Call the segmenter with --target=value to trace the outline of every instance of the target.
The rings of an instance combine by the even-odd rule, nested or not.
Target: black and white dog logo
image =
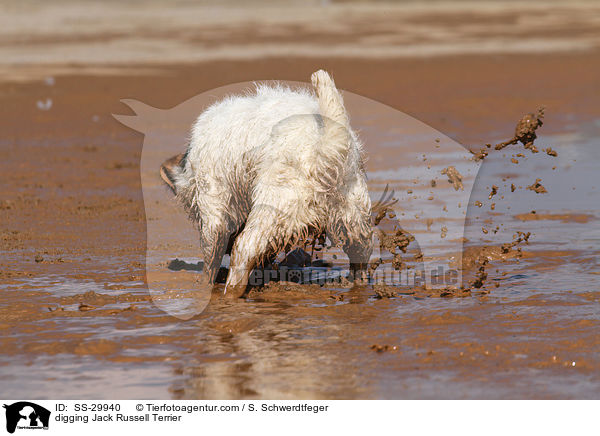
[[[9,433],[14,433],[16,429],[48,429],[50,416],[51,412],[45,408],[31,402],[21,401],[23,402],[17,402],[10,405],[2,405],[6,410],[6,428]]]

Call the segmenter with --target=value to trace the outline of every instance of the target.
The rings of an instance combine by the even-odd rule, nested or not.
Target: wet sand
[[[61,398],[597,398],[600,391],[598,235],[597,149],[600,52],[590,49],[582,53],[488,54],[385,59],[297,57],[145,65],[139,76],[132,69],[104,74],[68,71],[45,83],[46,66],[28,66],[32,80],[17,82],[6,76],[0,86],[0,295],[0,383],[6,397]],[[141,190],[139,164],[144,136],[118,123],[110,114],[129,111],[118,100],[131,97],[160,108],[169,108],[194,95],[230,83],[261,79],[305,81],[319,67],[333,72],[338,86],[408,113],[472,149],[509,138],[522,114],[545,104],[547,113],[537,143],[558,150],[558,158],[527,155],[517,166],[509,160],[523,149],[506,150],[482,165],[479,187],[470,199],[482,201],[482,208],[469,204],[467,237],[471,252],[489,254],[488,279],[483,287],[463,296],[398,290],[396,295],[383,296],[372,287],[267,286],[236,302],[215,299],[204,313],[185,321],[166,315],[151,301],[145,282],[146,220]],[[519,256],[502,259],[481,248],[509,242],[515,229],[534,234]],[[549,192],[540,195],[525,189],[540,175]],[[503,224],[505,232],[482,234],[481,229]],[[40,110],[35,102],[52,98],[50,110]],[[488,197],[492,183],[500,185],[493,201]],[[465,272],[471,278],[477,273],[476,261]],[[372,170],[380,169],[379,156],[373,156]],[[511,182],[518,186],[509,201]]]

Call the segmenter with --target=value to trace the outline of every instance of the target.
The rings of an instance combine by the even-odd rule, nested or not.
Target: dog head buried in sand
[[[200,229],[200,244],[208,283],[214,283],[225,254],[231,254],[231,262],[224,293],[237,298],[245,292],[251,271],[283,251],[308,238],[325,234],[334,245],[342,249],[349,258],[352,277],[363,277],[372,251],[371,202],[367,187],[361,142],[351,128],[342,97],[328,73],[320,69],[311,76],[314,93],[307,90],[295,90],[282,86],[259,85],[253,94],[225,98],[206,109],[194,123],[186,152],[169,159],[162,164],[159,174]]]

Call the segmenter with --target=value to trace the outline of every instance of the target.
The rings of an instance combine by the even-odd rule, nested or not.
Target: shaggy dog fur
[[[311,76],[314,91],[294,90],[281,86],[257,85],[256,92],[249,95],[228,97],[205,110],[192,127],[191,140],[186,152],[167,160],[161,167],[161,175],[199,227],[202,253],[209,282],[213,284],[225,252],[231,252],[231,265],[225,288],[225,293],[239,296],[244,292],[252,269],[270,257],[310,236],[325,232],[331,241],[348,255],[352,272],[364,271],[372,250],[371,202],[368,194],[360,140],[351,129],[342,98],[330,76],[320,69]]]

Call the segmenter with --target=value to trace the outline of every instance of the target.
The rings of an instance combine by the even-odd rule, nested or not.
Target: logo
[[[51,412],[45,408],[34,403],[22,401],[23,402],[17,402],[10,405],[2,405],[6,410],[6,428],[9,433],[14,433],[16,429],[48,429],[50,416]]]

